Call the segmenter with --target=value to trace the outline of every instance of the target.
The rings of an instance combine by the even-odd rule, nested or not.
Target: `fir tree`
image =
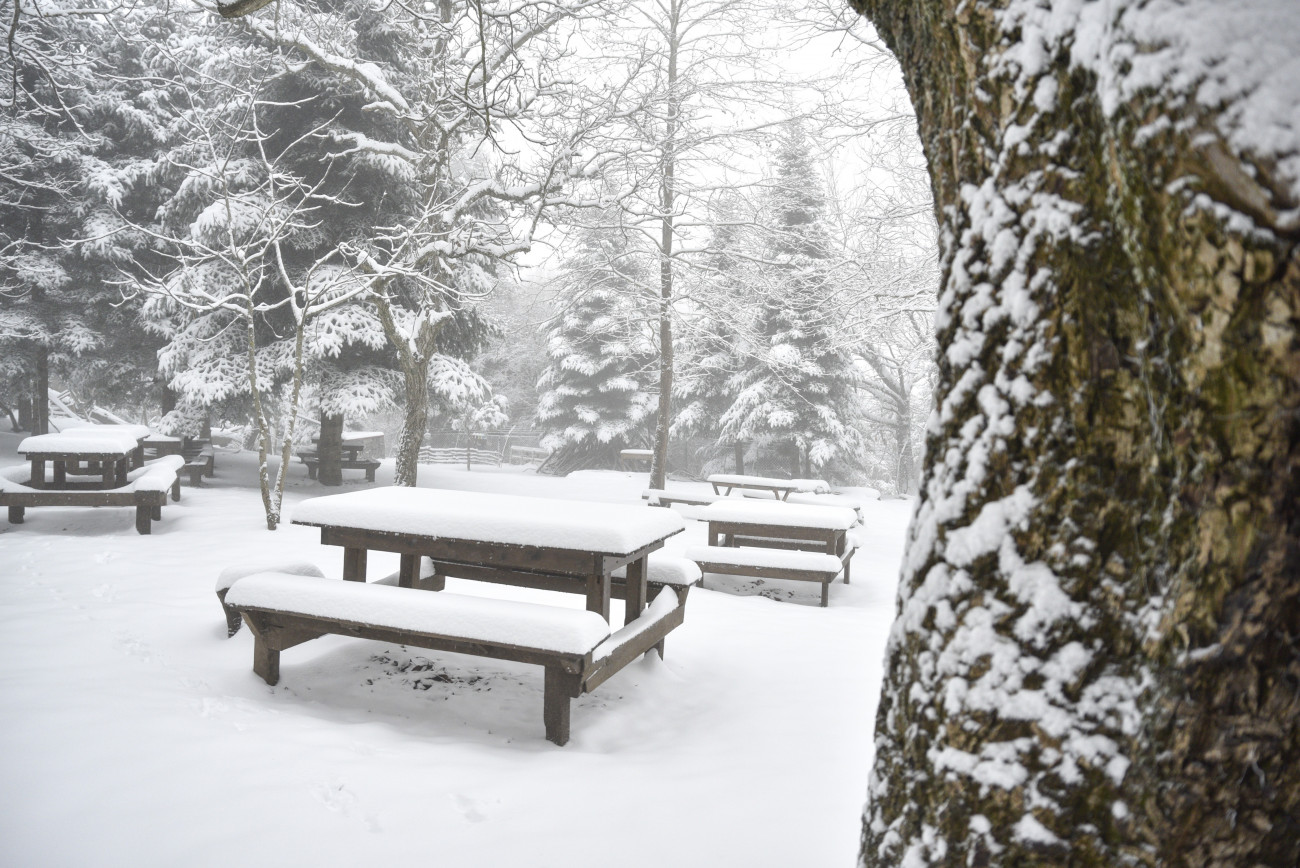
[[[565,473],[586,466],[614,467],[621,449],[643,442],[653,417],[655,397],[644,386],[655,355],[642,326],[644,318],[637,309],[638,292],[644,281],[628,254],[622,236],[592,236],[585,239],[580,253],[567,265],[565,283],[576,288],[574,300],[557,319],[548,336],[548,363],[539,381],[538,424],[547,432],[541,444],[554,452],[542,469]]]
[[[800,123],[792,120],[783,126],[775,157],[774,174],[766,199],[767,227],[761,238],[770,260],[752,275],[751,282],[762,294],[751,326],[752,346],[731,384],[736,397],[721,419],[721,437],[729,441],[750,440],[768,461],[779,462],[797,476],[820,472],[838,456],[850,456],[859,443],[852,421],[856,412],[855,376],[850,355],[837,344],[835,323],[828,306],[833,293],[833,276],[829,266],[829,236],[822,221],[825,205],[822,182],[810,159],[808,139]]]

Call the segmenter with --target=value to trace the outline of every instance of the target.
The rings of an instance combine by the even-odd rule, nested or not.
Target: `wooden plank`
[[[372,550],[426,555],[434,560],[488,566],[521,571],[585,576],[591,573],[591,553],[573,550],[511,545],[499,543],[441,538],[433,535],[409,534],[345,527],[321,526],[321,544],[363,548]]]
[[[344,554],[343,579],[349,581],[356,581],[365,582],[367,569],[367,549],[363,547],[345,547]]]
[[[601,661],[593,661],[593,667],[583,681],[583,691],[590,693],[631,662],[652,649],[658,649],[661,657],[663,653],[663,641],[669,632],[684,622],[684,600],[680,596],[678,605],[654,625],[621,646],[607,658]]]
[[[286,645],[285,640],[274,643],[281,650],[327,633],[464,654],[538,665],[556,665],[569,674],[582,675],[590,665],[589,655],[584,656],[516,645],[507,642],[487,640],[472,640],[461,637],[391,628],[352,621],[314,616],[257,607],[236,606],[250,626],[264,633],[278,632],[296,640]]]

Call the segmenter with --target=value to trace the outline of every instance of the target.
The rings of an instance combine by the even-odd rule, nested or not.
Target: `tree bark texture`
[[[1158,3],[1035,4],[1009,0],[855,0],[899,58],[915,106],[936,200],[943,273],[938,319],[940,376],[918,507],[908,540],[876,729],[876,755],[862,838],[863,865],[1296,866],[1300,861],[1300,228],[1296,183],[1267,155],[1243,149],[1232,136],[1233,98],[1193,99],[1200,79],[1172,75],[1129,87],[1127,70],[1179,42],[1148,43],[1127,28]]]

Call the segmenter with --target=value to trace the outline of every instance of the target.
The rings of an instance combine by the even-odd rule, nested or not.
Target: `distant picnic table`
[[[779,478],[732,474],[712,474],[706,480],[712,485],[715,495],[729,495],[734,490],[741,489],[763,491],[770,491],[777,500],[787,500],[791,493],[830,493],[830,485],[823,480],[805,479],[783,479]]]
[[[180,497],[178,473],[185,460],[179,456],[166,456],[144,466],[143,443],[149,432],[144,426],[106,425],[86,428],[71,428],[62,432],[28,437],[20,443],[17,451],[29,460],[28,467],[18,466],[0,470],[0,505],[7,506],[9,523],[23,524],[25,508],[41,506],[134,506],[136,510],[136,528],[141,535],[150,533],[151,521],[161,519],[161,510],[169,490],[176,501]]]

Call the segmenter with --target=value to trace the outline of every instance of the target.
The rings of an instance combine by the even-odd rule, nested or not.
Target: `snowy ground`
[[[852,586],[832,585],[830,609],[819,609],[816,584],[755,582],[711,576],[689,596],[685,624],[667,638],[667,660],[642,659],[573,704],[571,742],[561,749],[543,739],[541,668],[328,636],[283,653],[281,685],[271,689],[251,672],[252,642],[246,628],[229,640],[212,586],[221,567],[244,560],[313,561],[329,576],[341,575],[341,550],[320,545],[317,529],[288,525],[266,532],[250,454],[218,454],[218,477],[165,508],[150,537],[135,533],[132,509],[31,508],[23,525],[0,524],[0,785],[0,864],[17,866],[390,865],[646,868],[740,865],[782,868],[853,865],[869,766],[870,736],[909,503],[866,501]],[[524,472],[423,467],[420,485],[633,504],[647,483],[644,473],[587,472],[556,480]],[[451,580],[455,591],[582,606],[582,598]],[[295,466],[286,508],[324,490]],[[690,520],[668,550],[704,542],[704,526]],[[16,463],[17,435],[0,434],[0,465]],[[396,570],[396,556],[371,554],[371,578]],[[379,472],[379,485],[391,481],[391,460]]]

